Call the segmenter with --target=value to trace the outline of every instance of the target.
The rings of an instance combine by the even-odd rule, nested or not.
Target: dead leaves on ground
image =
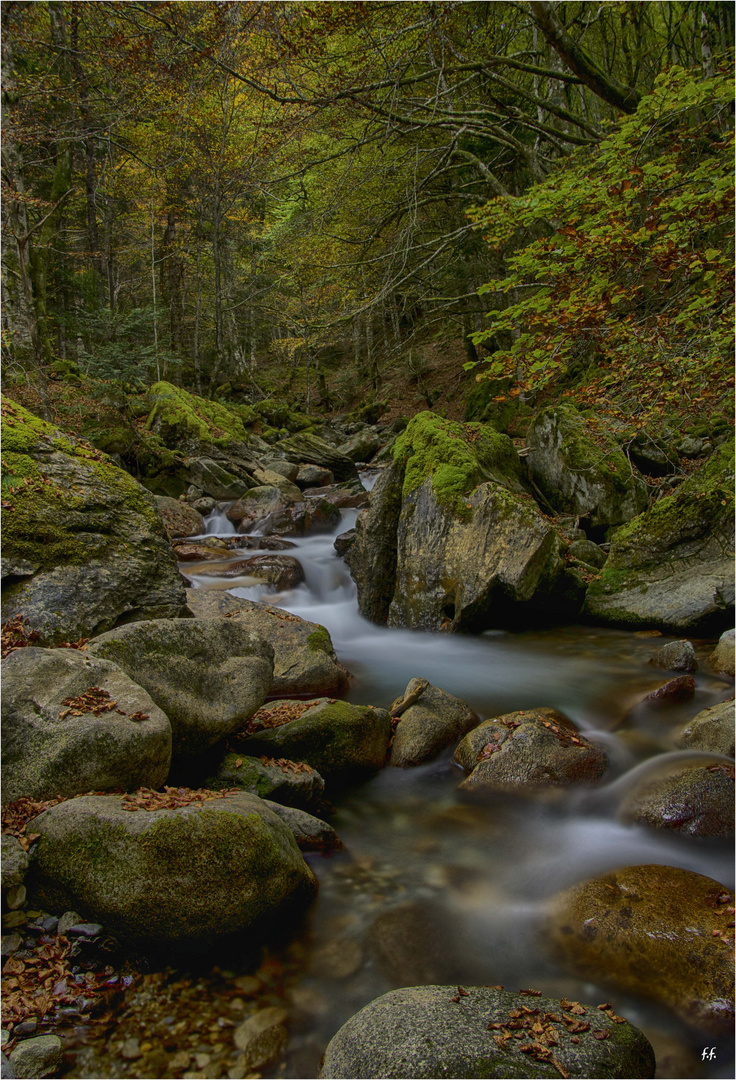
[[[244,740],[260,731],[278,727],[298,718],[315,706],[314,701],[290,700],[272,706],[264,705],[252,716],[240,730],[230,737],[230,741],[236,742]],[[334,704],[337,699],[327,699],[327,703]]]
[[[24,627],[22,615],[18,614],[3,623],[0,629],[0,658],[4,658],[17,648],[36,645],[41,636],[40,631]],[[88,639],[81,638],[75,642],[61,642],[48,647],[74,649],[82,651],[85,649]]]
[[[192,789],[181,787],[173,787],[165,786],[162,792],[146,787],[141,787],[134,793],[123,795],[121,799],[122,810],[131,811],[153,811],[163,809],[176,809],[194,804],[201,807],[204,802],[215,799],[221,799],[232,793],[240,793],[240,789],[226,789],[218,791],[207,789]]]

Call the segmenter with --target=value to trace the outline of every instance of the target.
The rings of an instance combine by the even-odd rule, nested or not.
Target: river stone
[[[463,987],[464,995],[459,995],[457,985],[441,985],[396,989],[374,1000],[344,1024],[330,1042],[324,1055],[320,1077],[369,1080],[376,1078],[451,1078],[528,1077],[633,1078],[654,1077],[655,1056],[643,1033],[628,1023],[617,1024],[606,1014],[589,1005],[591,1029],[572,1036],[562,1021],[564,1006],[560,1000],[538,997],[531,998],[485,986]],[[522,1047],[534,1039],[503,1038],[505,1028],[488,1030],[488,1024],[511,1024],[530,1007],[540,1012],[534,1015],[553,1031],[558,1044],[550,1048],[547,1060],[540,1060],[542,1055],[524,1053]]]
[[[470,942],[455,914],[436,901],[423,899],[399,903],[380,912],[371,925],[366,936],[366,948],[382,976],[393,986],[413,986],[465,979],[482,978],[484,974],[482,962],[472,963],[478,952],[476,942]],[[468,963],[474,964],[469,974]]]
[[[297,502],[301,500],[302,496],[301,489],[293,482],[289,479],[279,470],[275,470],[265,465],[254,470],[253,476],[257,485],[274,487],[278,489],[286,499],[292,502]]]
[[[350,550],[350,570],[357,587],[359,608],[362,615],[374,624],[386,624],[395,586],[397,551],[397,530],[402,507],[402,489],[404,470],[403,464],[392,462],[377,480],[370,494],[370,507],[358,513],[355,525],[355,538]]]
[[[694,672],[698,670],[698,664],[694,648],[691,642],[687,640],[678,640],[669,643],[656,651],[649,660],[649,664],[655,667],[673,671]]]
[[[734,767],[721,763],[713,763],[709,765],[695,764],[675,768],[641,782],[627,796],[620,809],[620,818],[660,829],[671,829],[687,835],[701,837],[734,837]]]
[[[220,544],[215,546],[202,544],[183,544],[175,546],[174,550],[177,558],[180,562],[205,561],[210,561],[219,557],[224,558],[228,557],[230,553],[230,549],[224,544]]]
[[[656,1001],[696,1030],[706,1030],[715,1038],[732,1032],[734,1013],[733,968],[733,939],[728,937],[726,906],[733,905],[733,895],[716,881],[687,870],[667,866],[647,865],[622,868],[575,886],[551,898],[541,938],[544,947],[570,970],[600,983]]]
[[[311,488],[333,484],[335,480],[334,474],[328,469],[309,464],[303,464],[299,466],[296,482],[301,489]]]
[[[273,672],[273,649],[269,644],[232,619],[205,619],[154,620],[126,625],[94,639],[87,646],[88,655],[113,661],[146,689],[172,723],[173,755],[197,754],[241,727],[265,701],[271,685]]]
[[[735,726],[734,701],[732,699],[701,711],[676,734],[676,745],[682,749],[702,750],[734,757],[735,743]]]
[[[2,463],[6,481],[17,480],[16,490],[3,496],[3,620],[21,616],[27,629],[39,631],[38,645],[78,640],[109,629],[122,622],[143,618],[178,617],[186,612],[182,580],[153,496],[133,478],[88,444],[51,426],[13,402],[3,399]]]
[[[239,526],[243,532],[248,532],[271,514],[291,506],[301,498],[301,493],[298,489],[296,498],[285,495],[276,485],[260,485],[253,488],[229,507],[226,511],[226,515],[230,521]]]
[[[586,522],[589,527],[600,531],[629,521],[647,508],[649,500],[647,484],[636,473],[614,439],[597,433],[595,441],[588,432],[585,419],[572,404],[562,404],[543,411],[533,419],[527,437],[527,444],[531,451],[526,458],[530,473],[546,498],[558,513],[569,513]]]
[[[306,762],[328,780],[343,779],[352,774],[376,771],[384,765],[391,733],[391,723],[388,711],[370,706],[359,706],[323,697],[314,701],[309,709],[296,718],[274,728],[263,730],[241,742],[244,753]]]
[[[368,428],[353,435],[337,449],[348,457],[354,462],[368,463],[376,454],[381,448],[382,440],[374,429]]]
[[[34,819],[33,828],[39,835],[29,891],[34,904],[51,911],[73,908],[90,920],[99,921],[112,933],[140,945],[205,946],[234,934],[243,934],[290,903],[304,905],[313,895],[317,885],[288,827],[259,798],[242,792],[173,809],[127,811],[118,796],[86,796],[56,805]]]
[[[682,676],[670,680],[646,695],[643,702],[652,707],[658,707],[677,704],[691,700],[695,692],[695,686],[694,679],[690,676]]]
[[[290,806],[304,808],[323,805],[324,780],[317,771],[303,764],[298,772],[272,764],[266,764],[261,759],[234,752],[225,755],[215,771],[205,782],[207,787],[216,790],[231,788],[239,788],[254,795]]]
[[[272,457],[265,457],[262,461],[262,467],[289,480],[292,484],[296,484],[299,471],[298,465],[285,459]]]
[[[467,794],[562,785],[596,781],[604,772],[608,764],[605,750],[587,740],[567,718],[558,719],[545,710],[530,710],[508,714],[483,723],[468,735],[457,748],[454,759],[471,773],[460,786],[460,790]]]
[[[463,700],[429,684],[414,704],[401,714],[393,736],[388,764],[395,766],[412,766],[433,759],[447,746],[461,738],[481,721]],[[407,686],[405,693],[394,701],[389,709],[390,713],[408,696],[415,690],[421,680],[412,679]]]
[[[1,881],[2,889],[6,890],[22,884],[29,865],[29,857],[17,838],[10,834],[4,834],[0,837],[1,853]]]
[[[206,531],[203,517],[198,511],[185,503],[166,496],[154,496],[158,508],[170,539],[202,534]]]
[[[255,485],[250,472],[256,465],[255,461],[237,462],[230,460],[219,461],[207,456],[193,455],[188,457],[185,473],[187,480],[212,499],[226,501],[241,498],[244,493]]]
[[[230,617],[251,632],[269,642],[274,650],[274,674],[270,692],[271,697],[343,694],[349,684],[349,672],[338,662],[328,631],[322,626],[302,619],[280,608],[236,597],[228,593],[202,589],[189,589],[186,594],[188,606],[197,618]]]
[[[260,1069],[270,1061],[284,1052],[288,1042],[288,1033],[284,1024],[289,1015],[281,1008],[274,1005],[256,1011],[234,1030],[233,1039],[236,1047],[243,1052],[242,1059],[239,1063],[244,1073]]]
[[[733,624],[734,582],[733,538],[734,530],[734,441],[722,445],[695,474],[681,484],[673,494],[657,501],[652,508],[619,529],[612,539],[609,558],[598,579],[587,590],[584,611],[597,621],[632,628],[656,628],[682,633],[719,631]]]
[[[716,647],[709,657],[709,664],[714,671],[733,677],[735,670],[736,636],[736,630],[730,629],[722,634]]]
[[[171,762],[172,736],[170,720],[147,692],[113,662],[77,650],[28,647],[11,652],[2,662],[2,692],[3,736],[2,744],[3,800],[9,802],[24,797],[44,799],[109,788],[135,789],[140,786],[157,787],[165,782]],[[88,704],[70,706],[69,699],[76,699],[97,687],[110,697],[101,699],[103,704],[110,702],[114,707],[101,712]],[[72,708],[81,710],[81,715],[73,715]]]
[[[304,811],[293,806],[280,804],[266,799],[265,804],[290,828],[301,851],[318,851],[327,852],[341,849],[343,844],[335,830],[326,822]]]
[[[57,1035],[44,1035],[34,1038],[24,1040],[18,1044],[10,1056],[9,1061],[13,1075],[17,1078],[41,1078],[57,1073],[61,1065],[62,1059],[62,1041]]]
[[[4,1052],[0,1056],[0,1077],[3,1080],[15,1080],[16,1074]]]
[[[357,470],[352,459],[311,432],[301,431],[277,443],[275,448],[287,457],[299,462],[316,465],[329,470],[337,480],[347,480],[357,477]]]
[[[273,554],[256,556],[243,560],[225,563],[202,570],[193,571],[197,573],[203,573],[212,578],[238,578],[246,576],[266,581],[279,591],[293,589],[305,579],[304,571],[300,562],[295,557]]]

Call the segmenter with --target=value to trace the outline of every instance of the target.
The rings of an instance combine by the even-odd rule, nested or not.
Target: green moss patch
[[[209,442],[223,447],[233,440],[247,442],[248,438],[243,421],[235,411],[220,403],[202,398],[162,381],[151,387],[146,397],[150,410],[145,427],[149,431],[156,425],[163,425],[178,432],[183,437],[193,437],[202,442]]]

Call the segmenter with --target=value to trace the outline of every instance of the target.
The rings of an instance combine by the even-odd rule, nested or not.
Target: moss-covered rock
[[[28,647],[15,650],[2,661],[3,738],[2,742],[3,802],[11,802],[21,798],[48,799],[59,795],[69,797],[93,790],[112,788],[134,789],[140,786],[157,787],[165,782],[170,768],[172,740],[170,722],[146,691],[112,663],[75,650]]]
[[[672,495],[662,498],[650,509],[617,531],[612,541],[609,558],[598,580],[592,583],[586,595],[585,611],[597,620],[621,626],[652,626],[675,631],[707,631],[733,626],[734,584],[734,445],[732,441],[718,449],[696,473],[678,487]]]
[[[586,522],[589,528],[601,532],[612,526],[623,524],[645,510],[649,501],[647,485],[635,472],[613,437],[599,433],[594,438],[586,420],[572,404],[563,404],[541,411],[530,424],[527,441],[531,450],[526,459],[531,474],[547,500],[558,513],[572,514]]]
[[[645,1036],[627,1021],[596,1009],[596,1005],[576,1005],[578,1017],[589,1018],[587,1023],[578,1022],[569,1011],[573,1003],[541,997],[532,998],[487,986],[464,987],[459,995],[457,985],[432,985],[396,989],[374,1000],[344,1024],[327,1046],[320,1074],[321,1078],[405,1078],[558,1078],[562,1076],[581,1078],[653,1078],[656,1058]],[[546,1046],[539,1039],[540,1034],[546,1034]]]
[[[714,880],[681,868],[646,865],[626,867],[574,886],[550,899],[542,936],[543,946],[568,968],[597,982],[659,1002],[692,1028],[711,1032],[714,1038],[731,1034],[734,1020],[733,943],[725,927],[726,907],[733,904],[733,894]]]
[[[296,718],[274,728],[261,731],[241,743],[245,753],[306,762],[328,780],[343,779],[353,774],[375,771],[384,766],[391,733],[390,717],[386,710],[327,699],[317,699],[309,709]]]
[[[299,771],[235,752],[229,752],[222,758],[215,771],[206,779],[205,786],[215,790],[238,788],[264,799],[269,799],[284,805],[300,808],[321,806],[324,789],[324,780],[316,770],[302,764]]]
[[[389,765],[404,767],[417,765],[433,759],[446,747],[454,743],[479,723],[479,717],[464,701],[432,685],[426,685],[417,700],[401,713],[392,741],[389,759]],[[393,702],[389,711],[392,715],[401,702],[412,696],[421,686],[422,680],[412,679],[407,686],[404,695]]]
[[[237,412],[218,402],[199,397],[162,380],[152,386],[147,393],[147,403],[150,409],[145,429],[157,432],[168,446],[190,445],[192,441],[199,443],[210,443],[224,447],[234,440],[247,443],[248,437],[243,421]]]
[[[354,462],[345,454],[341,452],[311,431],[306,430],[291,435],[287,432],[277,443],[277,450],[290,460],[301,463],[308,463],[324,467],[332,472],[338,480],[347,480],[357,478],[357,472]]]
[[[402,494],[406,496],[418,489],[429,476],[438,504],[453,509],[462,517],[468,517],[463,497],[484,481],[493,480],[512,491],[523,492],[521,463],[511,440],[488,425],[459,423],[447,420],[429,411],[416,414],[392,447],[394,460],[405,464]]]
[[[3,400],[2,477],[3,507],[3,615],[7,619],[20,613],[28,626],[41,632],[40,644],[75,639],[105,630],[126,619],[177,616],[185,611],[183,590],[161,518],[152,497],[141,485],[92,446],[52,426],[11,401]]]
[[[117,796],[88,796],[61,803],[34,819],[33,829],[39,836],[28,892],[35,904],[50,911],[72,911],[139,945],[178,947],[205,946],[235,935],[255,934],[263,919],[274,916],[288,903],[307,904],[317,885],[299,850],[291,830],[257,797],[240,792],[173,809],[129,811]]]

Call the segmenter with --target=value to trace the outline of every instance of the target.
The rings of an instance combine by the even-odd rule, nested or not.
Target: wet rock
[[[420,985],[468,978],[468,956],[472,957],[476,950],[460,933],[456,919],[438,903],[429,901],[410,901],[398,904],[381,913],[374,921],[366,936],[366,947],[382,975],[394,986]],[[482,977],[479,964],[476,976]]]
[[[433,759],[447,746],[458,740],[479,723],[479,718],[464,701],[428,684],[417,700],[401,713],[393,737],[389,758],[389,765],[404,767],[416,765]],[[388,711],[393,714],[397,707],[415,692],[424,680],[411,679],[402,697],[395,699]]]
[[[648,706],[657,707],[678,704],[691,700],[694,695],[695,689],[694,679],[689,676],[682,676],[671,680],[649,693],[643,700]]]
[[[714,880],[676,867],[643,865],[616,870],[555,895],[548,903],[548,917],[542,930],[542,940],[552,955],[569,969],[594,981],[656,1001],[669,1009],[686,1024],[717,1036],[731,1031],[734,1017],[732,931],[727,928],[734,896]]]
[[[320,1074],[321,1078],[384,1078],[452,1077],[456,1078],[553,1076],[642,1078],[654,1076],[655,1060],[651,1047],[641,1032],[627,1022],[619,1023],[593,1006],[585,1006],[585,1016],[594,1021],[586,1026],[568,1013],[571,1022],[564,1019],[565,1003],[556,999],[529,997],[483,986],[441,985],[395,989],[370,1003],[344,1024],[327,1046]],[[556,1045],[528,1050],[536,1038],[533,1023],[550,1030]],[[512,1037],[522,1031],[522,1040]]]
[[[386,710],[323,698],[315,701],[312,707],[293,720],[274,728],[262,731],[242,742],[243,750],[249,754],[307,762],[328,780],[345,778],[351,774],[378,770],[384,765],[391,731],[390,717]]]
[[[378,479],[371,493],[370,507],[358,514],[355,526],[355,538],[350,551],[350,569],[358,591],[358,603],[361,614],[371,622],[381,625],[386,623],[396,584],[397,529],[402,507],[402,490],[404,467],[399,463],[392,463]]]
[[[216,501],[214,498],[207,496],[203,496],[195,499],[191,503],[192,508],[202,515],[203,517],[208,515],[215,509]]]
[[[172,750],[172,732],[169,718],[137,680],[133,681],[119,666],[90,652],[67,649],[43,649],[28,647],[14,651],[2,661],[3,740],[2,745],[3,799],[10,802],[25,796],[41,800],[60,795],[67,797],[92,790],[122,787],[127,790],[143,786],[157,787],[165,781],[170,766]]]
[[[676,737],[676,745],[684,749],[694,749],[723,754],[734,758],[735,727],[734,716],[734,703],[733,699],[701,711],[679,731]]]
[[[210,561],[214,559],[219,555],[226,556],[230,550],[226,544],[218,544],[217,546],[200,544],[183,544],[175,547],[174,550],[178,560],[187,562],[192,561]]]
[[[349,686],[349,673],[338,661],[328,631],[322,626],[299,618],[282,609],[235,597],[228,593],[199,589],[187,591],[187,604],[197,618],[229,617],[271,644],[274,650],[274,673],[270,693],[272,697],[342,694]]]
[[[471,773],[459,787],[465,794],[481,794],[486,791],[555,786],[594,781],[604,773],[608,763],[605,751],[587,740],[570,720],[552,710],[531,710],[512,713],[484,722],[467,735],[457,748],[454,760]]]
[[[347,978],[354,974],[361,968],[364,958],[364,953],[360,942],[353,938],[338,936],[330,940],[316,950],[312,955],[310,963],[310,973],[326,979],[342,979]]]
[[[257,525],[275,512],[280,512],[294,505],[298,500],[283,493],[278,487],[271,485],[261,485],[253,488],[229,507],[226,512],[228,519],[240,528],[241,532],[246,533],[253,530]],[[297,491],[299,498],[301,493]]]
[[[54,1035],[47,1035],[22,1041],[10,1055],[9,1062],[15,1077],[20,1078],[37,1078],[46,1077],[57,1072],[60,1067],[62,1058],[62,1046],[61,1039]]]
[[[4,1053],[0,1057],[0,1077],[4,1080],[15,1080],[16,1075],[8,1059]]]
[[[257,485],[264,486],[269,486],[277,488],[285,498],[292,502],[300,501],[302,497],[301,489],[278,470],[273,470],[269,467],[262,467],[254,469],[253,476]]]
[[[633,821],[659,829],[670,829],[695,837],[732,837],[734,833],[734,767],[721,764],[671,768],[666,774],[653,777],[641,783],[627,796],[619,813],[624,820]]]
[[[284,821],[294,835],[300,850],[305,851],[319,851],[326,852],[339,850],[344,846],[337,833],[329,824],[314,816],[292,806],[264,800],[267,806]]]
[[[349,562],[349,557],[356,535],[355,529],[350,529],[336,537],[333,546],[338,556],[344,560]]]
[[[142,1055],[138,1039],[134,1037],[130,1037],[125,1040],[121,1049],[121,1056],[126,1060],[133,1061],[139,1059]]]
[[[340,509],[361,508],[369,504],[370,500],[370,493],[364,490],[356,491],[352,487],[324,487],[304,490],[305,499],[314,499],[319,498]]]
[[[57,926],[57,932],[59,936],[65,936],[70,928],[74,927],[82,923],[82,919],[76,911],[66,911],[61,917]]]
[[[347,456],[354,462],[370,462],[382,446],[382,440],[375,430],[368,428],[355,434],[339,447],[339,451]]]
[[[598,621],[633,628],[653,626],[677,632],[713,632],[709,626],[719,631],[733,622],[734,568],[732,555],[734,502],[733,442],[723,444],[694,475],[680,485],[674,493],[658,500],[652,508],[619,529],[613,538],[609,558],[597,581],[592,582],[585,597],[585,612]]]
[[[235,578],[250,576],[267,582],[279,591],[293,589],[304,580],[304,572],[301,564],[296,558],[282,555],[260,555],[244,560],[226,563],[206,570],[207,576],[217,578]]]
[[[239,788],[254,795],[288,806],[303,808],[321,806],[324,789],[324,780],[316,770],[304,766],[298,771],[265,763],[257,758],[234,752],[225,755],[214,773],[207,778],[206,786],[215,790],[226,788]]]
[[[238,499],[255,484],[250,473],[256,464],[252,458],[241,461],[230,459],[224,454],[218,460],[211,456],[195,454],[188,457],[184,474],[187,480],[200,488],[208,496],[216,500],[228,500]]]
[[[156,503],[168,534],[171,539],[201,534],[205,531],[204,519],[199,512],[187,504],[166,496],[154,496]]]
[[[236,1047],[243,1052],[243,1059],[239,1063],[246,1072],[261,1068],[284,1051],[288,1042],[288,1033],[284,1025],[288,1017],[287,1013],[279,1007],[269,1007],[257,1011],[234,1030],[233,1039]]]
[[[16,837],[9,834],[2,834],[0,839],[1,861],[1,882],[3,890],[22,884],[29,865],[29,857]]]
[[[92,920],[98,915],[108,931],[142,946],[204,947],[235,933],[244,934],[287,904],[302,906],[311,899],[316,885],[289,829],[259,798],[241,792],[177,808],[130,812],[116,796],[87,796],[58,804],[34,819],[34,830],[40,834],[33,870],[32,901],[53,910],[77,909]]]
[[[698,664],[693,645],[690,641],[684,639],[671,642],[656,651],[649,660],[649,665],[667,670],[674,671],[694,672],[698,670]]]
[[[242,726],[265,701],[273,678],[273,647],[232,619],[208,619],[153,620],[143,623],[132,623],[94,639],[88,644],[87,655],[111,660],[142,685],[168,717],[172,728],[172,754],[197,754]]]
[[[8,889],[5,895],[5,904],[10,911],[20,909],[24,904],[26,899],[26,889],[24,884],[15,885]]]
[[[736,630],[728,630],[722,634],[718,644],[709,657],[709,664],[714,671],[733,677],[735,670],[736,636]]]
[[[600,530],[629,521],[646,509],[649,499],[646,483],[634,474],[630,463],[613,439],[603,437],[606,446],[601,444],[601,435],[595,441],[588,432],[585,419],[572,405],[564,404],[543,411],[532,422],[527,437],[527,445],[532,449],[525,460],[537,485],[558,513],[570,513],[583,520],[592,528]]]
[[[39,631],[38,645],[74,641],[109,629],[125,620],[177,616],[185,613],[183,586],[164,526],[152,495],[127,473],[82,442],[37,418],[15,403],[3,400],[3,467],[10,476],[36,477],[37,483],[17,488],[11,499],[6,498],[3,519],[3,559],[11,571],[3,582],[3,620],[21,616],[27,629]]]

